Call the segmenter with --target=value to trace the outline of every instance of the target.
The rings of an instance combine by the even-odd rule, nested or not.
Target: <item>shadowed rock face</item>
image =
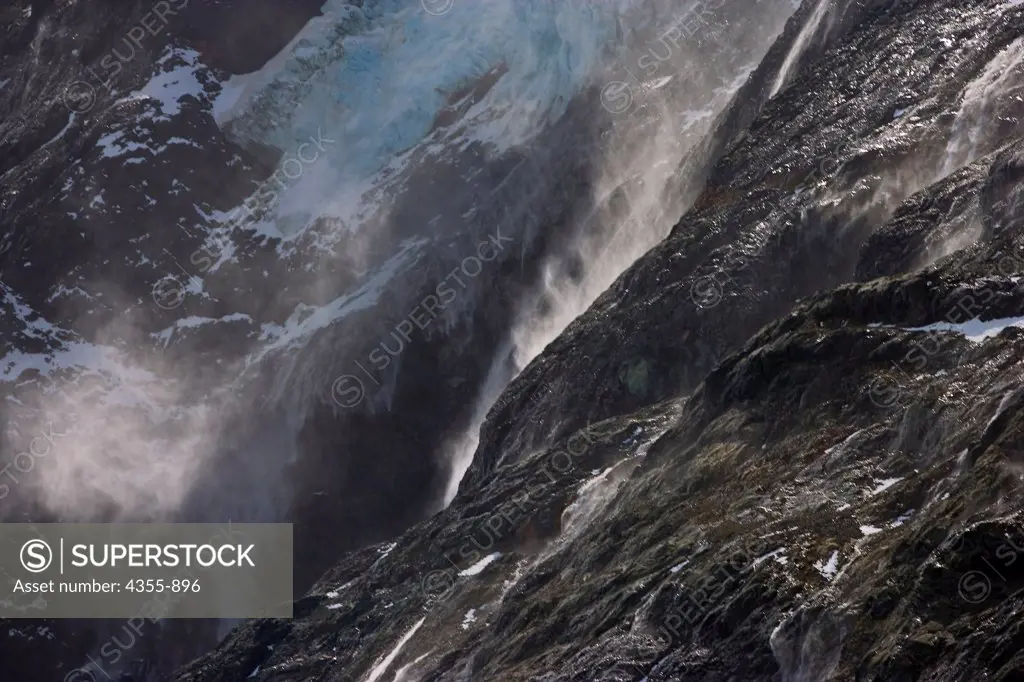
[[[732,351],[763,324],[788,311],[798,298],[854,278],[858,249],[901,200],[923,186],[941,168],[946,139],[962,92],[996,54],[1018,35],[1011,27],[993,27],[993,42],[957,55],[958,69],[948,68],[953,57],[942,48],[920,55],[921,64],[886,65],[884,56],[859,54],[892,19],[866,9],[846,40],[773,100],[720,161],[697,205],[647,258],[659,257],[659,266],[630,268],[541,358],[518,377],[516,383],[544,386],[545,397],[531,406],[532,420],[517,422],[525,431],[504,433],[505,417],[530,396],[508,390],[483,433],[490,445],[474,467],[486,471],[492,456],[513,457],[520,443],[530,444],[537,423],[563,434],[587,422],[687,390],[724,355]],[[642,390],[614,378],[639,362],[652,378]],[[903,39],[942,44],[934,28],[911,26]],[[963,9],[949,26],[987,23],[987,17]],[[591,398],[564,417],[561,408],[577,390]],[[944,16],[941,6],[930,3],[913,11]],[[635,324],[638,310],[651,315],[652,328]],[[816,77],[814,91],[800,86]],[[892,118],[900,108],[906,117]],[[770,82],[770,72],[758,75]],[[603,338],[616,338],[612,347]]]
[[[323,4],[320,0],[256,0],[248,2],[237,0],[216,0],[205,2],[190,0],[175,27],[181,36],[196,46],[204,54],[204,60],[209,66],[235,74],[242,74],[255,71],[268,61],[299,31],[309,18],[318,15]]]
[[[1024,671],[1014,614],[1020,610],[1021,468],[1024,287],[1024,129],[1015,82],[983,106],[1001,122],[963,154],[962,123],[1000,56],[1024,35],[1024,8],[999,2],[922,2],[835,5],[778,93],[767,102],[762,85],[747,85],[707,146],[713,163],[705,190],[669,236],[632,267],[510,384],[487,417],[472,467],[452,506],[385,545],[346,555],[297,606],[296,620],[252,623],[236,629],[219,649],[178,672],[179,680],[236,680],[251,673],[261,680],[362,680],[394,652],[383,679],[452,680],[1013,680]],[[761,82],[774,82],[812,12],[805,6],[761,66]]]
[[[0,270],[3,280],[0,346],[4,354],[3,463],[19,453],[36,405],[72,387],[65,405],[100,433],[78,434],[73,449],[92,440],[143,464],[194,453],[169,447],[210,426],[188,412],[193,405],[217,415],[208,451],[178,508],[125,508],[122,492],[93,484],[115,467],[85,467],[73,496],[86,498],[85,509],[62,508],[63,494],[44,501],[41,481],[27,476],[0,508],[0,519],[8,520],[288,520],[296,522],[296,588],[301,594],[345,552],[397,535],[438,508],[452,469],[440,451],[446,441],[469,427],[477,396],[502,348],[521,298],[540,278],[544,261],[568,251],[582,226],[570,220],[594,192],[590,151],[611,124],[594,91],[578,98],[530,144],[496,156],[483,143],[459,141],[462,116],[501,79],[501,67],[453,91],[429,134],[452,148],[443,159],[421,148],[400,180],[377,190],[391,216],[369,240],[350,239],[310,257],[319,240],[342,231],[324,215],[290,254],[276,240],[230,234],[233,264],[217,267],[222,247],[209,250],[208,240],[221,218],[270,177],[285,150],[237,143],[215,123],[214,109],[228,76],[255,70],[283,47],[317,10],[319,3],[174,2],[168,3],[18,3],[0,12]],[[171,669],[213,646],[216,623],[148,624],[143,633],[128,633],[121,623],[45,622],[0,630],[5,675],[62,677],[115,638],[131,643],[104,662],[115,675],[130,657],[152,658],[160,671]],[[462,290],[450,312],[408,345],[361,405],[342,410],[332,384],[385,340],[394,343],[395,326],[471,253],[500,234],[510,245]],[[171,422],[145,428],[165,435],[141,444],[121,432],[124,406],[92,412],[127,377],[85,367],[85,383],[52,359],[73,347],[127,350],[133,365],[155,370],[158,392],[177,393]],[[410,239],[429,242],[387,286],[379,301],[303,338],[303,349],[250,361],[266,334],[365,287],[368,272],[388,264]],[[531,524],[522,537],[541,543],[550,526]],[[26,369],[8,359],[24,354],[40,362]],[[64,463],[78,458],[65,449]]]
[[[317,333],[294,362],[316,377],[310,385],[281,387],[278,360],[243,371],[230,409],[223,409],[222,455],[204,465],[176,518],[197,521],[231,518],[292,520],[296,523],[296,588],[301,594],[344,552],[397,535],[438,508],[450,468],[436,453],[440,442],[460,429],[509,323],[519,292],[536,276],[537,264],[556,240],[536,232],[537,221],[562,222],[577,198],[589,195],[586,158],[555,154],[558,145],[589,149],[594,130],[578,103],[539,145],[493,161],[473,147],[410,172],[402,196],[390,197],[395,219],[360,256],[340,248],[316,263],[280,256],[273,243],[254,240],[237,244],[240,262],[229,272],[210,269],[219,252],[203,250],[204,229],[195,216],[230,210],[273,171],[274,154],[240,147],[226,138],[211,116],[211,105],[227,75],[255,70],[283,47],[321,4],[212,2],[187,4],[154,20],[158,3],[15,5],[0,13],[2,92],[0,134],[0,270],[3,274],[3,353],[44,353],[69,341],[108,342],[112,326],[132,329],[119,343],[136,344],[143,361],[174,364],[196,403],[207,399],[215,377],[235,372],[246,351],[257,345],[262,323],[283,324],[299,306],[321,304],[360,286],[360,270],[387,260],[400,241],[422,236],[424,217],[437,216],[436,251],[419,256],[416,268],[400,274],[377,308]],[[4,674],[19,679],[66,675],[113,638],[131,642],[108,669],[115,673],[129,658],[152,658],[165,673],[209,649],[216,641],[217,623],[148,624],[142,633],[122,632],[124,624],[62,621],[5,628],[0,643]],[[356,409],[341,410],[330,384],[385,339],[399,322],[483,241],[503,239],[487,274],[458,291],[461,309],[416,338],[401,355],[401,374],[378,377],[385,386]],[[179,100],[176,114],[146,98],[123,96],[143,89],[152,76],[198,65],[195,91]],[[62,517],[30,494],[31,479],[0,507],[0,519],[41,522]],[[59,384],[35,369],[4,377],[4,395],[28,405]],[[230,310],[235,319],[211,329],[183,329],[165,344],[151,339],[183,319],[222,319]],[[274,462],[287,462],[292,447],[301,454],[283,472],[264,468],[252,455],[255,449],[271,450]],[[116,499],[96,498],[93,520],[124,518]],[[169,277],[182,288],[203,274],[203,296],[158,288]],[[301,396],[309,406],[296,421],[294,404],[267,397],[285,390]],[[124,40],[143,20],[162,30],[131,43]],[[16,454],[22,432],[3,444],[4,463]],[[53,338],[34,332],[43,319],[61,329]],[[14,434],[19,416],[16,407],[2,416]],[[471,206],[478,211],[474,221],[456,219]],[[502,187],[489,206],[475,200]],[[108,158],[110,143],[131,153]],[[457,117],[433,131],[444,137]],[[267,501],[266,487],[282,497]],[[286,283],[267,292],[267,281]]]
[[[593,186],[588,166],[558,152],[596,144],[600,93],[585,92],[537,145],[551,180],[538,195],[530,182],[510,190],[528,209],[509,221],[527,240],[495,265],[498,276],[473,291],[477,305],[453,327],[409,346],[387,402],[340,414],[329,398],[306,412],[287,516],[298,523],[297,583],[304,592],[292,621],[260,620],[240,625],[214,650],[180,669],[173,678],[192,681],[405,680],[1013,680],[1024,670],[1018,631],[1024,513],[1020,505],[1024,333],[1011,323],[1024,316],[1024,109],[1012,65],[1024,28],[1024,7],[1003,1],[805,2],[679,176],[708,178],[669,236],[633,265],[506,388],[484,422],[472,466],[451,505],[430,518],[448,467],[425,454],[468,423],[472,403],[512,319],[511,303],[539,276],[539,262],[566,244],[549,236]],[[203,154],[184,148],[167,162],[127,167],[102,159],[93,147],[110,130],[136,121],[128,104],[71,120],[73,134],[46,145],[69,121],[59,100],[74,77],[40,83],[25,68],[33,41],[73,75],[82,67],[40,35],[96,25],[100,38],[81,38],[80,61],[93,64],[148,9],[54,2],[0,14],[2,79],[15,72],[22,96],[6,101],[0,139],[3,282],[38,311],[88,337],[122,315],[149,334],[178,319],[160,307],[50,297],[58,281],[103,281],[121,302],[151,296],[152,282],[194,253],[196,238],[158,227],[200,206],[229,208],[272,169],[273,156],[226,140],[199,94],[172,120],[147,123],[149,139],[199,138]],[[289,281],[292,291],[261,299],[231,277],[212,274],[192,314],[213,317],[242,309],[252,318],[232,331],[186,335],[165,352],[194,360],[198,376],[225,357],[224,346],[253,347],[261,321],[281,322],[308,291],[294,265],[265,244],[244,244],[243,282]],[[316,3],[212,3],[188,8],[174,26],[214,69],[244,73],[267,61],[317,9]],[[439,233],[453,248],[404,278],[381,317],[357,316],[317,335],[298,365],[330,379],[348,370],[348,355],[313,351],[333,347],[370,348],[470,250],[486,220],[464,229],[445,218]],[[0,671],[14,679],[59,679],[118,628],[57,621],[53,638],[19,626],[0,639]],[[472,150],[411,180],[395,214],[408,216],[371,248],[371,261],[386,259],[394,242],[415,235],[414,217],[463,210],[430,190],[480,163]],[[138,650],[169,668],[199,655],[217,639],[214,625],[182,623],[147,637]],[[123,217],[99,212],[69,220],[67,212],[93,203],[94,187],[57,191],[75,168],[68,155],[122,196],[105,202],[139,215],[138,234],[109,229]],[[254,401],[253,413],[230,415],[241,436],[218,466],[244,463],[247,445],[289,418],[284,407]],[[162,243],[143,252],[162,261],[110,270],[103,257],[152,232]],[[147,78],[167,43],[157,40],[119,74],[128,91]],[[175,180],[191,190],[148,214],[140,178],[173,195]],[[196,515],[228,494],[212,483],[191,493]],[[257,397],[277,391],[271,366],[241,386]],[[494,177],[462,195],[500,184],[516,158],[487,165]],[[10,346],[34,343],[10,316]],[[11,513],[38,520],[43,512],[27,505]]]
[[[62,339],[28,333],[17,311],[21,305],[33,311],[30,319],[45,320],[92,340],[120,319],[144,333],[165,326],[171,317],[167,309],[153,305],[153,282],[174,269],[174,259],[194,267],[189,258],[196,248],[196,234],[172,228],[195,215],[195,206],[224,206],[241,199],[247,187],[271,171],[245,151],[229,143],[201,106],[202,96],[184,101],[177,117],[145,102],[116,102],[158,73],[167,47],[192,42],[214,68],[237,73],[255,70],[286,44],[319,7],[319,2],[242,3],[225,0],[210,1],[70,2],[62,0],[16,0],[0,9],[0,260],[5,299],[0,324],[3,351],[42,352]],[[69,621],[21,622],[4,626],[0,644],[4,676],[13,679],[61,679],[116,636],[129,653],[121,652],[119,658],[149,658],[165,670],[205,652],[216,637],[216,623],[147,624],[141,633],[123,629],[125,624]],[[26,483],[5,495],[1,516],[4,521],[51,521],[59,518],[30,497]],[[104,156],[101,141],[113,131],[125,131],[121,139],[141,149],[133,166]],[[46,383],[31,371],[20,378],[30,394]],[[11,461],[18,443],[4,439],[3,462]],[[182,64],[179,56],[164,61],[165,71]],[[11,428],[17,416],[4,412],[3,421]],[[167,144],[173,139],[194,141],[194,145]],[[193,357],[204,353],[201,340]]]

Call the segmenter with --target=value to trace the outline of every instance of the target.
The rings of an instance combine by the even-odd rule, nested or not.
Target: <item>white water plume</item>
[[[946,159],[938,177],[944,177],[953,171],[993,151],[1006,138],[1024,125],[1019,122],[1024,114],[1024,38],[1018,38],[989,62],[980,76],[970,83],[965,92],[946,150]]]
[[[75,342],[61,344],[51,355],[49,365],[32,380],[21,383],[17,411],[9,411],[5,449],[16,454],[10,463],[18,481],[13,491],[15,498],[33,492],[50,511],[71,518],[166,519],[179,510],[206,458],[217,431],[215,414],[204,404],[186,406],[184,388],[164,368],[143,365],[128,352],[111,344]]]
[[[824,21],[827,17],[831,18],[830,10],[832,9],[833,0],[817,0],[817,4],[798,35],[796,40],[790,49],[780,69],[770,94],[773,98],[777,94],[786,86],[803,55],[823,25],[828,26]]]
[[[608,134],[607,151],[597,157],[595,172],[597,180],[590,200],[592,211],[576,217],[578,237],[565,253],[554,255],[543,264],[541,280],[533,296],[521,303],[510,337],[515,373],[519,372],[603,293],[626,268],[662,240],[693,199],[701,179],[681,171],[691,151],[709,131],[716,115],[723,111],[783,27],[794,7],[786,2],[760,8],[761,30],[745,34],[743,40],[723,38],[723,25],[705,21],[701,33],[694,34],[690,43],[672,42],[674,28],[704,11],[704,3],[694,2],[679,9],[676,22],[654,22],[654,29],[627,50],[619,50],[619,61],[608,68],[610,82],[622,77],[631,105]],[[452,464],[452,477],[447,487],[446,504],[453,498],[478,446],[480,424],[509,379],[504,349],[496,357],[468,429],[450,442],[447,455]],[[671,81],[682,78],[687,69],[704,69],[707,73],[693,80],[707,87],[675,88]],[[635,71],[650,76],[644,83],[629,82]],[[715,49],[703,48],[710,41]]]

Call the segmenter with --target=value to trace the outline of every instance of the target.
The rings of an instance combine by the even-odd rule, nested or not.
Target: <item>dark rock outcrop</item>
[[[370,670],[422,680],[1012,680],[1024,673],[1014,615],[1019,609],[1021,370],[1024,351],[1024,206],[1020,199],[1024,128],[1017,81],[1008,98],[986,102],[1002,123],[974,140],[966,158],[957,148],[976,84],[996,57],[1024,37],[1024,8],[1006,3],[924,0],[895,3],[834,3],[781,90],[759,112],[746,110],[754,120],[738,132],[736,108],[723,118],[717,143],[722,150],[701,196],[667,239],[640,260],[511,383],[488,416],[472,468],[452,506],[388,544],[351,553],[325,575],[306,599],[319,605],[267,637],[262,622],[240,627],[218,649],[179,672],[179,680],[228,681],[251,673],[251,657],[261,655],[257,680],[365,679]],[[776,53],[758,76],[771,82],[787,60]],[[790,42],[815,13],[809,2],[787,32]]]
[[[239,625],[211,652],[215,625],[183,623],[146,639],[137,654],[158,659],[182,682],[412,680],[773,680],[1020,680],[1021,549],[1024,332],[1024,76],[1014,62],[1024,35],[1024,5],[1000,0],[806,1],[678,175],[705,181],[671,199],[690,207],[665,239],[632,266],[509,384],[486,418],[472,465],[451,505],[431,517],[448,467],[430,456],[438,444],[470,423],[470,412],[513,317],[511,303],[537,279],[544,256],[562,253],[577,235],[559,229],[594,187],[591,165],[559,150],[596,147],[605,125],[598,92],[585,92],[532,149],[494,161],[478,148],[412,173],[391,224],[363,254],[333,253],[323,259],[333,287],[320,293],[298,258],[280,257],[273,240],[242,242],[235,274],[211,273],[188,313],[213,319],[242,310],[246,316],[211,331],[188,331],[153,355],[189,359],[198,379],[253,347],[262,323],[281,324],[317,291],[323,302],[361,286],[352,263],[380,263],[433,216],[432,256],[404,274],[376,314],[359,314],[316,334],[299,357],[268,361],[239,385],[255,397],[279,392],[277,366],[291,361],[315,400],[298,432],[304,457],[286,472],[297,488],[286,515],[297,523],[300,598],[292,621],[256,620]],[[156,335],[181,318],[151,295],[175,263],[189,263],[203,237],[181,226],[182,217],[228,209],[270,173],[279,151],[231,142],[210,116],[219,76],[252,70],[280,49],[320,3],[192,4],[118,71],[115,91],[133,92],[158,68],[188,67],[197,49],[196,91],[173,117],[152,101],[125,101],[103,87],[76,84],[153,6],[18,1],[0,14],[0,78],[17,97],[0,100],[0,265],[4,290],[49,320],[93,340],[116,321]],[[518,241],[438,329],[408,347],[376,396],[340,413],[332,382],[451,270],[500,215]],[[12,629],[0,642],[0,666],[11,679],[59,679],[111,633],[91,623],[56,622]],[[252,412],[229,414],[228,454],[211,466],[243,468],[247,448],[292,416],[284,405],[255,400]],[[448,140],[467,102],[494,85],[493,73],[457,92],[430,134]],[[14,314],[1,318],[7,349],[46,344]],[[500,187],[510,195],[466,224],[458,218],[486,191]],[[107,161],[98,142],[114,135],[144,164]],[[465,169],[491,174],[454,198],[439,196]],[[195,510],[207,509],[227,494],[214,482],[193,492]],[[265,281],[288,281],[290,289],[270,298],[251,295]],[[541,170],[508,185],[509,170],[532,159]],[[179,137],[199,142],[161,151],[153,143]],[[39,516],[28,504],[3,518]],[[152,210],[149,192],[167,196]]]

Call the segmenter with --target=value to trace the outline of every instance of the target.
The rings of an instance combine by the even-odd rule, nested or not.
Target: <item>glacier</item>
[[[327,1],[316,16],[263,68],[219,82],[194,49],[167,48],[146,86],[121,100],[148,99],[159,106],[141,116],[166,121],[181,114],[180,98],[196,98],[232,141],[260,156],[274,150],[279,186],[268,181],[234,211],[197,206],[194,227],[220,254],[206,273],[191,274],[180,296],[210,299],[207,277],[224,276],[272,304],[285,283],[295,287],[291,312],[260,318],[225,301],[217,316],[189,315],[140,339],[125,330],[111,330],[109,341],[85,342],[66,329],[53,333],[48,350],[7,354],[4,379],[16,381],[23,368],[59,368],[35,413],[24,406],[24,434],[87,395],[87,406],[77,408],[75,447],[41,476],[45,501],[64,513],[96,514],[84,491],[133,515],[248,519],[278,519],[290,508],[287,469],[303,458],[297,435],[315,410],[331,403],[331,384],[361,349],[351,326],[385,328],[415,303],[411,298],[436,276],[431,265],[452,235],[485,231],[494,212],[473,198],[474,184],[496,192],[513,174],[489,187],[483,180],[492,169],[535,154],[556,126],[592,126],[601,149],[554,149],[549,160],[524,172],[545,191],[565,180],[553,166],[574,156],[590,164],[591,193],[556,226],[566,240],[545,255],[537,280],[513,306],[511,326],[490,351],[492,362],[460,430],[429,454],[449,461],[451,472],[441,504],[449,503],[476,449],[479,425],[503,387],[634,260],[665,235],[700,185],[695,149],[795,10],[790,0],[761,0],[738,14],[718,0],[640,3],[635,0],[476,0],[440,4],[410,0]],[[164,356],[188,331],[230,324],[253,326],[248,342],[200,390],[181,378],[188,368]],[[427,204],[413,225],[391,214],[396,203],[420,190],[435,168],[454,168],[466,187],[442,187],[439,205],[470,208],[447,225]],[[267,289],[259,274],[240,267],[245,245],[271,242],[296,279]],[[300,277],[345,243],[378,255],[359,259],[355,283]],[[312,139],[330,139],[296,177],[282,164]],[[445,335],[474,313],[472,291],[437,326]],[[620,112],[605,99],[607,85],[630,80],[632,109]],[[389,411],[399,368],[397,361],[378,396],[367,402],[371,410]],[[525,194],[512,185],[497,201],[522,215]],[[153,471],[169,482],[157,501],[146,499]],[[726,59],[703,46],[733,31]],[[539,235],[520,225],[523,254]],[[101,150],[110,150],[119,132],[100,137]],[[701,32],[684,36],[681,25],[698,27]],[[231,220],[240,213],[251,214],[247,222]],[[79,379],[94,376],[85,391]]]

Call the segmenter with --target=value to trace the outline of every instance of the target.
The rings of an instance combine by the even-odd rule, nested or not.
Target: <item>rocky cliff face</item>
[[[74,445],[76,468],[29,479],[9,515],[289,518],[297,522],[301,597],[292,621],[260,620],[239,625],[214,649],[172,675],[181,681],[644,680],[1012,680],[1024,671],[1019,651],[1022,400],[1024,301],[1024,4],[1002,0],[875,0],[733,5],[711,0],[638,11],[628,2],[608,16],[574,4],[549,18],[557,32],[516,33],[516,14],[481,15],[502,28],[489,42],[455,31],[472,58],[415,134],[418,108],[399,109],[389,90],[364,107],[395,113],[381,147],[367,142],[356,111],[335,121],[351,164],[322,149],[331,172],[302,171],[296,189],[254,196],[255,221],[243,230],[182,221],[173,200],[152,213],[183,228],[125,231],[128,200],[75,199],[81,214],[63,222],[60,183],[83,168],[82,193],[103,180],[112,192],[182,191],[180,212],[216,217],[247,197],[246,182],[272,177],[328,111],[355,111],[335,83],[365,86],[387,49],[417,51],[415,37],[474,23],[457,8],[424,2],[428,25],[395,3],[326,3],[321,14],[274,2],[228,32],[196,28],[239,11],[229,2],[198,9],[129,73],[100,120],[39,105],[57,98],[81,110],[87,90],[28,65],[53,37],[91,21],[75,3],[38,3],[8,11],[3,72],[22,79],[0,147],[6,151],[3,264],[11,407],[4,417],[20,436],[77,397],[38,357],[67,370],[76,343],[119,349],[161,379],[185,357],[197,376],[157,395],[108,352],[88,367],[104,401],[125,386],[171,415],[163,437],[179,460],[210,450],[176,495],[159,496],[156,511],[95,483],[86,503],[64,508],[52,497],[93,467]],[[18,679],[61,679],[106,637],[105,625],[48,623],[9,631],[3,653]],[[400,324],[487,240],[497,221],[511,242],[493,262],[493,278],[470,276],[436,329],[392,354]],[[179,625],[144,640],[165,671],[215,641],[216,629]],[[559,71],[526,111],[495,106],[535,77],[511,60],[538,54],[554,45]],[[191,280],[163,276],[210,236],[231,238]],[[83,236],[135,268],[117,268],[56,238],[102,211]],[[291,481],[286,492],[251,474],[225,490],[218,470],[251,471],[250,459]],[[380,175],[358,175],[408,136],[425,136]],[[69,411],[90,444],[113,413]],[[626,48],[583,69],[572,57],[615,38]],[[226,423],[183,448],[182,437],[212,413]],[[372,210],[342,208],[326,183],[348,198],[357,186]],[[336,228],[356,215],[377,229],[369,240]],[[119,434],[155,438],[148,421],[117,422]],[[181,107],[155,95],[188,75]],[[170,142],[186,118],[197,148]],[[159,159],[153,139],[194,157]],[[279,282],[289,290],[258,296],[261,282]],[[77,145],[71,164],[49,145]],[[277,28],[257,50],[251,33]]]
[[[296,589],[303,592],[346,551],[395,536],[449,502],[472,454],[479,423],[501,387],[626,265],[663,235],[691,193],[679,165],[781,29],[793,7],[787,0],[764,2],[756,12],[719,12],[736,44],[714,67],[677,80],[664,75],[713,50],[712,42],[676,27],[671,52],[658,55],[658,88],[645,101],[663,109],[622,126],[594,96],[593,85],[617,55],[683,14],[707,27],[716,10],[672,2],[642,8],[627,0],[603,5],[489,2],[484,10],[408,0],[241,3],[176,1],[87,6],[72,2],[21,3],[4,11],[2,164],[3,395],[4,520],[292,520],[297,524]],[[153,658],[162,672],[189,660],[215,642],[218,624],[148,624],[140,634],[119,623],[48,623],[9,629],[3,654],[12,675],[65,676],[93,658],[81,675],[117,675],[131,658]],[[24,454],[39,434],[50,435],[57,458]],[[550,299],[549,284],[572,295]]]
[[[943,680],[1016,679],[1024,666],[1017,643],[1020,525],[1021,258],[1022,8],[1013,4],[919,2],[806,6],[723,117],[708,147],[716,158],[700,197],[667,237],[633,266],[510,384],[487,417],[472,467],[451,507],[388,544],[348,555],[304,600],[296,622],[248,624],[179,675],[182,680],[231,680],[257,669],[257,679],[546,680]]]

